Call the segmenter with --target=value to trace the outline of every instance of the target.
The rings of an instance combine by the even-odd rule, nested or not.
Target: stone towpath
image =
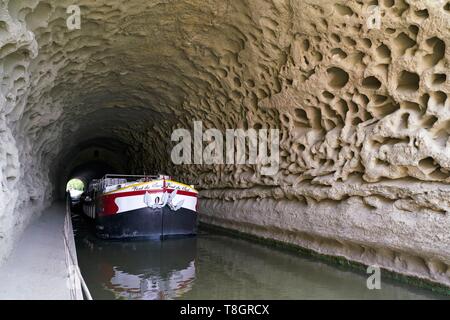
[[[66,258],[63,232],[64,228],[65,208],[64,202],[57,202],[49,208],[37,219],[29,225],[15,246],[9,258],[0,268],[0,299],[70,299],[71,296],[68,284],[68,268],[65,261]]]

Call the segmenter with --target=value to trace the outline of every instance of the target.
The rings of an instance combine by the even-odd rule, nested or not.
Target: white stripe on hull
[[[145,194],[140,195],[119,197],[114,200],[119,209],[117,213],[135,210],[147,207],[147,205],[144,200]],[[173,199],[173,203],[177,204],[183,201],[181,207],[189,210],[196,211],[197,197],[184,195],[176,194]],[[149,203],[160,203],[162,200],[163,192],[159,192],[157,193],[149,193],[148,195]]]

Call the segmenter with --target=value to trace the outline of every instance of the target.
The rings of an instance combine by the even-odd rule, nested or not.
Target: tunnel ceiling
[[[270,197],[324,200],[341,200],[352,196],[365,197],[369,207],[380,201],[395,201],[401,208],[430,210],[441,214],[450,208],[449,200],[438,193],[431,199],[417,196],[417,191],[449,183],[450,155],[448,139],[450,130],[448,53],[450,6],[446,1],[422,0],[321,1],[291,0],[208,1],[79,0],[81,11],[81,30],[68,30],[66,9],[73,1],[9,1],[0,2],[0,59],[1,63],[0,128],[0,175],[3,191],[0,196],[0,235],[8,244],[32,216],[31,212],[47,204],[55,195],[53,191],[84,160],[74,161],[74,154],[98,148],[116,155],[109,165],[128,172],[162,171],[179,176],[204,189],[247,188],[258,186],[279,187]],[[169,160],[171,131],[176,127],[191,128],[193,120],[202,120],[205,128],[279,128],[281,132],[281,162],[278,175],[260,177],[253,166],[173,166]],[[373,4],[381,10],[380,29],[369,28]],[[218,193],[205,191],[204,197],[221,197]],[[108,139],[119,148],[108,148]]]

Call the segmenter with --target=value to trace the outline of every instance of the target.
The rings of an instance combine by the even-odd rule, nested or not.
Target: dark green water
[[[94,299],[449,299],[432,292],[401,284],[382,277],[381,290],[369,290],[366,286],[367,275],[345,270],[308,257],[304,257],[293,253],[225,235],[201,231],[196,238],[176,239],[161,241],[131,241],[125,242],[100,240],[93,235],[92,228],[81,216],[74,214],[73,218],[79,264],[83,275]]]

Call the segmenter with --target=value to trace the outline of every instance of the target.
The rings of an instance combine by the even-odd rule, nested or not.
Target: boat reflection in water
[[[197,241],[196,237],[177,239],[169,239],[162,241],[133,241],[129,242],[100,240],[88,234],[80,239],[78,234],[77,249],[79,254],[83,256],[79,263],[81,269],[90,289],[94,293],[94,299],[133,299],[156,300],[176,299],[191,290],[196,276],[195,262],[197,247]]]

